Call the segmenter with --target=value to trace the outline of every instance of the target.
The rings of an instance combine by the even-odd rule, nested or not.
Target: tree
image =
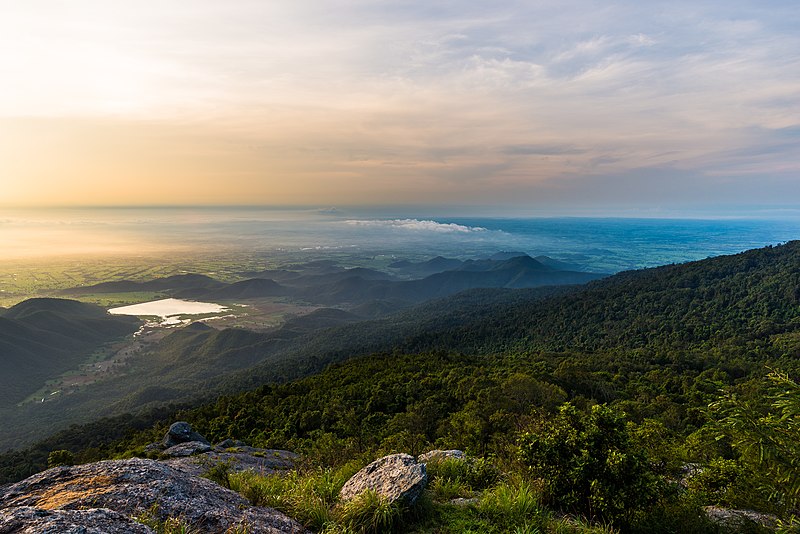
[[[582,412],[570,403],[563,404],[555,417],[541,421],[535,430],[522,435],[520,441],[520,458],[534,476],[541,479],[545,486],[545,498],[551,505],[589,518],[610,521],[619,525],[628,525],[635,512],[655,500],[659,493],[660,483],[643,451],[635,445],[623,413],[604,405],[593,405],[588,413]]]

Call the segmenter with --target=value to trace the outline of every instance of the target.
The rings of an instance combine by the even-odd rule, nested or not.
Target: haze
[[[306,1],[280,2],[185,0],[122,2],[34,0],[4,3],[0,27],[0,67],[5,81],[0,88],[0,205],[367,204],[481,204],[501,213],[506,209],[682,209],[760,205],[770,208],[791,205],[800,193],[797,177],[800,136],[800,18],[794,2],[589,2],[414,2]]]

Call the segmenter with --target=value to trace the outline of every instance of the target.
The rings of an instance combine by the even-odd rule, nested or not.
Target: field
[[[28,298],[39,296],[53,296],[64,289],[112,281],[124,280],[143,281],[189,272],[205,274],[226,282],[238,280],[241,271],[264,269],[265,263],[251,254],[239,254],[182,256],[176,257],[171,255],[70,258],[56,258],[40,260],[18,260],[4,261],[0,267],[0,306],[10,306]],[[88,295],[80,299],[106,306],[139,303],[153,298],[159,298],[158,294],[131,293],[123,294]]]

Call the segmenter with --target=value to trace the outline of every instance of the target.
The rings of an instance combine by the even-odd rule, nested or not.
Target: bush
[[[583,515],[592,520],[608,521],[623,526],[629,524],[633,514],[655,500],[659,494],[661,484],[645,454],[634,445],[623,414],[604,405],[592,406],[588,415],[567,402],[554,418],[541,421],[537,430],[523,434],[520,440],[520,459],[530,470],[531,474],[543,480],[545,500],[550,504],[567,511]]]

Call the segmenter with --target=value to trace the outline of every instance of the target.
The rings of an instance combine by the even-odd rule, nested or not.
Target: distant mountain
[[[243,299],[259,298],[279,296],[283,296],[289,294],[289,290],[283,286],[272,280],[256,278],[240,281],[218,288],[206,293],[202,293],[199,297],[209,300],[220,300]]]
[[[68,422],[158,405],[168,399],[180,401],[260,386],[318,372],[330,364],[361,355],[439,351],[451,354],[509,354],[516,358],[552,357],[565,383],[580,384],[578,394],[593,391],[602,398],[614,394],[613,372],[602,385],[571,363],[573,354],[583,354],[583,365],[590,365],[594,357],[603,357],[635,371],[640,361],[681,369],[712,370],[723,368],[734,377],[770,366],[796,371],[800,341],[800,241],[784,245],[679,265],[621,273],[580,286],[544,286],[532,289],[471,289],[376,320],[348,324],[351,317],[341,310],[322,311],[317,315],[268,332],[255,333],[239,329],[215,330],[195,326],[179,330],[133,360],[130,374],[90,386],[51,405],[30,407],[13,421],[22,436],[42,435],[42,420],[53,428]],[[461,278],[488,276],[515,283],[515,277],[562,277],[564,272],[543,268],[537,260],[512,258],[511,263],[497,262],[490,271],[451,271],[442,279],[401,282],[343,280],[337,288],[390,294],[398,284],[422,284],[426,291],[450,283],[452,288],[464,283]],[[30,327],[0,317],[7,332],[1,339],[30,339]],[[363,301],[365,307],[392,300],[386,295]],[[660,380],[657,374],[647,380]]]
[[[557,270],[576,271],[584,271],[583,267],[577,264],[565,262],[548,257],[548,256],[541,255],[534,258],[534,259],[547,266]]]
[[[439,298],[464,290],[476,288],[519,288],[558,285],[580,284],[606,276],[602,274],[559,269],[561,263],[542,256],[543,262],[521,253],[501,252],[492,256],[501,259],[459,260],[438,256],[424,262],[415,263],[403,261],[389,265],[402,279],[381,271],[361,267],[345,268],[328,259],[296,265],[288,269],[250,272],[251,278],[228,284],[200,274],[184,274],[144,282],[124,281],[110,282],[66,290],[63,294],[78,295],[106,293],[150,291],[164,293],[176,298],[204,300],[236,300],[278,297],[289,297],[327,306],[360,307],[358,314],[365,317],[370,308],[364,305],[371,302],[384,302],[380,307],[373,307],[374,317],[434,298]]]
[[[451,260],[459,263],[457,268],[433,274],[421,279],[404,281],[371,279],[367,280],[356,276],[318,285],[296,293],[309,301],[325,304],[361,304],[376,300],[392,300],[419,303],[430,299],[444,297],[464,290],[478,288],[529,288],[542,286],[580,284],[601,278],[604,274],[555,270],[526,255],[500,261],[490,260]],[[445,259],[436,260],[435,264],[441,265]]]
[[[24,301],[6,310],[0,320],[0,405],[17,403],[43,385],[45,381],[78,366],[95,350],[105,343],[131,333],[137,329],[140,323],[138,319],[127,316],[110,316],[103,308],[71,300],[44,298],[37,298]]]
[[[424,277],[441,272],[449,270],[458,269],[463,263],[461,260],[446,258],[438,256],[426,261],[417,263],[405,261],[400,261],[392,263],[387,267],[397,270],[399,274],[416,277]]]
[[[518,251],[500,251],[488,257],[487,259],[498,261],[508,260],[509,259],[520,256],[527,256],[528,254]]]
[[[227,284],[204,275],[190,273],[161,278],[145,282],[138,282],[126,280],[99,283],[94,285],[71,288],[60,291],[61,295],[72,295],[77,296],[91,294],[135,292],[151,291],[155,292],[164,291],[187,291],[191,293],[206,292],[223,287]]]
[[[318,330],[341,326],[361,321],[362,317],[349,312],[333,308],[322,308],[298,317],[291,318],[283,325],[282,330],[291,331],[301,333],[309,333]]]
[[[352,268],[334,271],[324,274],[302,274],[296,277],[282,281],[285,285],[297,288],[304,288],[334,283],[353,278],[358,278],[366,280],[390,280],[394,278],[390,275],[380,271],[364,268]]]

